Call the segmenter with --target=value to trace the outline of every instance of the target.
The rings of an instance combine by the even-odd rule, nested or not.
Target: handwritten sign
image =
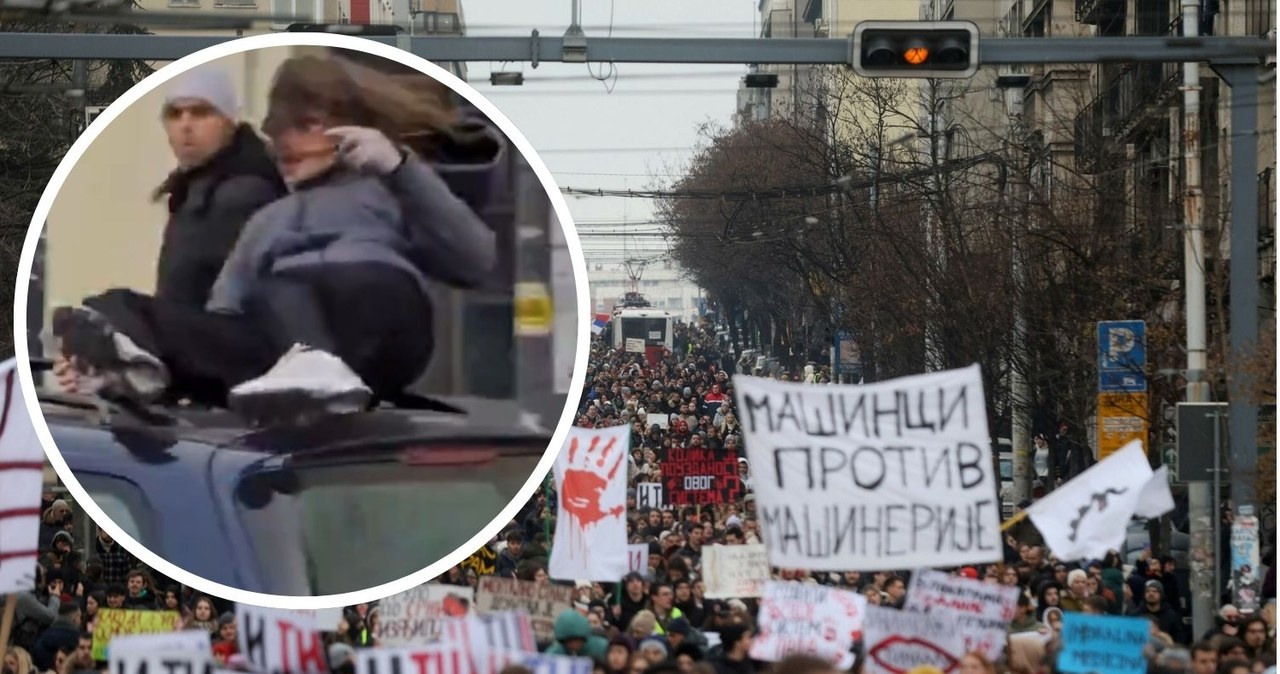
[[[906,610],[927,613],[938,607],[952,610],[957,617],[965,645],[965,650],[981,652],[993,660],[998,660],[1004,652],[1009,621],[1015,616],[1019,589],[1015,587],[988,584],[978,580],[951,576],[932,569],[922,569],[913,574],[905,606]]]
[[[661,509],[664,504],[663,484],[655,482],[645,482],[636,484],[636,508],[641,512],[656,508]]]
[[[717,599],[761,597],[765,585],[770,579],[770,569],[766,547],[762,544],[742,545],[710,545],[703,548],[702,562],[706,587],[705,597]]]
[[[631,353],[644,353],[645,349],[645,340],[642,338],[626,338],[624,344],[625,351]]]
[[[105,608],[100,609],[93,637],[93,653],[95,660],[108,660],[108,646],[115,637],[124,635],[155,634],[173,632],[177,629],[181,618],[178,613],[170,611],[159,611]]]
[[[47,465],[17,378],[16,360],[12,358],[0,364],[0,403],[6,423],[0,426],[0,508],[5,514],[0,532],[0,558],[6,561],[0,565],[0,594],[18,593],[32,590],[36,585],[35,567],[41,547],[51,542],[40,540],[41,521],[42,468]]]
[[[1062,627],[1062,649],[1058,658],[1058,670],[1067,674],[1090,674],[1094,672],[1105,672],[1109,674],[1145,674],[1148,666],[1143,651],[1150,638],[1150,622],[1142,618],[1091,615],[1075,612],[1064,612]]]
[[[995,562],[1002,560],[996,480],[990,454],[981,372],[976,365],[965,369],[928,374],[862,386],[842,385],[816,386],[741,376],[734,380],[763,534],[773,565],[822,571],[857,569],[868,571]]]
[[[854,662],[852,647],[862,629],[867,607],[865,598],[859,594],[820,585],[789,582],[770,581],[766,584],[760,610],[758,633],[749,654],[756,660],[778,662],[789,655],[806,654],[826,659],[841,669],[848,669]]]
[[[269,674],[328,674],[327,651],[316,622],[314,612],[264,608],[245,604],[236,604],[237,638],[239,651],[252,666],[253,671]]]
[[[493,649],[522,651],[537,651],[537,642],[529,615],[525,613],[513,611],[507,611],[483,615],[473,615],[463,618],[450,618],[445,620],[442,630],[441,641],[457,643],[471,653]]]
[[[472,674],[472,664],[466,648],[462,644],[455,642],[421,644],[407,648],[388,648],[358,649],[355,664],[356,674]]]
[[[114,674],[212,674],[216,666],[213,657],[209,635],[202,630],[154,634],[123,635],[113,638],[109,645],[109,673]]]
[[[706,448],[673,448],[669,450],[662,465],[666,488],[666,496],[670,506],[711,505],[734,502],[740,497],[743,487],[738,471],[736,452],[723,450],[717,451]]]
[[[906,674],[919,666],[934,666],[946,674],[956,671],[965,652],[963,639],[948,609],[937,608],[929,613],[908,612],[877,606],[868,606],[865,623],[865,660],[863,664],[863,674]]]
[[[533,632],[541,642],[554,641],[554,622],[560,614],[573,607],[574,587],[488,576],[479,579],[476,596],[476,609],[483,613],[497,613],[509,611],[516,611],[527,614],[532,623]]]
[[[628,557],[629,571],[646,575],[649,571],[649,546],[646,544],[628,544]]]
[[[397,646],[434,641],[439,637],[442,621],[449,617],[463,617],[470,613],[474,597],[471,588],[447,585],[427,584],[384,599],[379,603],[379,621],[375,630],[375,636],[384,646]]]

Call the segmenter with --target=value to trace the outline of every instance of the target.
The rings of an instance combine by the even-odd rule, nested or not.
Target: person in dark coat
[[[68,602],[59,606],[57,620],[39,636],[32,652],[33,661],[41,672],[53,668],[58,650],[75,651],[78,646],[81,632],[81,609],[76,602]]]

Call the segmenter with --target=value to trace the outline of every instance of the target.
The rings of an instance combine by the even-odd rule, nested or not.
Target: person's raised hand
[[[380,175],[387,175],[399,168],[406,156],[395,143],[379,130],[367,127],[351,126],[329,128],[325,133],[334,139],[338,153],[339,161],[358,172]]]

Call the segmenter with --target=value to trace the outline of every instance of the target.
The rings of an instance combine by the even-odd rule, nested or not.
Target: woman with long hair
[[[431,146],[423,138],[447,138],[458,115],[433,94],[346,59],[308,56],[287,59],[274,74],[263,128],[290,193],[250,218],[216,282],[204,312],[128,291],[111,291],[83,308],[55,310],[53,328],[64,356],[100,378],[99,391],[144,402],[176,389],[193,402],[234,408],[253,420],[297,419],[312,413],[360,412],[377,400],[396,400],[425,370],[433,350],[433,320],[428,288],[432,280],[468,288],[486,279],[496,257],[495,235],[470,205],[455,195],[441,175],[448,168],[409,149],[406,139],[416,138],[415,147]]]

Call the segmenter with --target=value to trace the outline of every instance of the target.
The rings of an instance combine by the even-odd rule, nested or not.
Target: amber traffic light
[[[865,21],[858,24],[853,35],[851,47],[851,65],[858,74],[869,77],[924,78],[968,78],[977,73],[979,34],[976,24],[964,21]]]

